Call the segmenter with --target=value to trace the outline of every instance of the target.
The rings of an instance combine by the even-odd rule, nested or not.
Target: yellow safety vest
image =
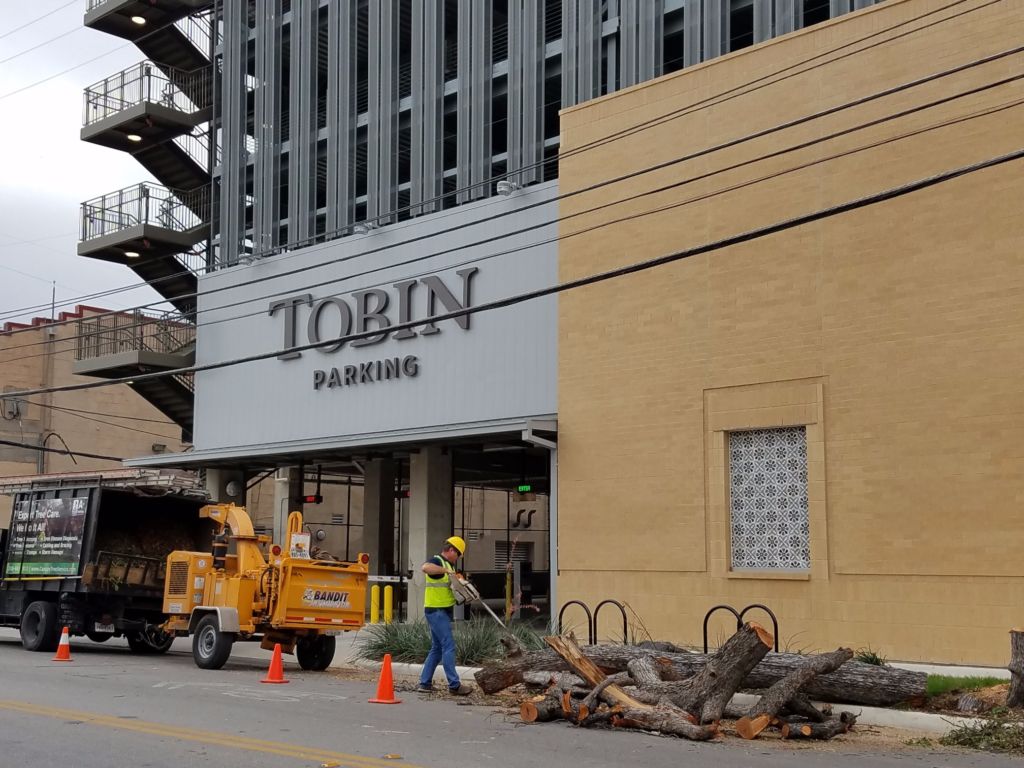
[[[424,602],[424,608],[446,608],[454,606],[456,601],[451,585],[451,576],[456,570],[442,555],[441,560],[446,572],[440,576],[426,575]]]

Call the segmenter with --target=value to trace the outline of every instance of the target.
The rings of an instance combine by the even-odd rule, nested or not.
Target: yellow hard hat
[[[461,556],[465,555],[466,547],[466,543],[463,538],[457,536],[453,536],[448,538],[445,543],[450,545],[456,549]]]

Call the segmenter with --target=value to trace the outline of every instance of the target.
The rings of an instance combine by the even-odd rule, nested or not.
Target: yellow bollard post
[[[383,591],[384,599],[383,611],[384,621],[385,624],[390,624],[393,620],[393,587],[390,585],[385,586]]]
[[[370,624],[375,624],[379,623],[380,603],[380,585],[372,585],[371,590],[370,619]]]

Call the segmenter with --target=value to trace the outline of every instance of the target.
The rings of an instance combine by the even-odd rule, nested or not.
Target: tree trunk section
[[[550,696],[539,697],[539,700],[533,699],[522,702],[520,706],[520,713],[522,721],[527,723],[546,722],[563,718],[562,702],[559,696],[548,695]]]
[[[1011,674],[1011,679],[1007,699],[1007,707],[1024,707],[1024,628],[1017,628],[1010,631],[1011,645],[1011,654],[1008,668]]]
[[[926,695],[927,674],[890,667],[883,667],[850,661],[835,672],[818,676],[806,686],[803,692],[806,697],[817,700],[873,706],[889,706]],[[691,653],[677,654],[622,645],[600,645],[586,647],[586,655],[602,670],[609,673],[626,670],[631,659],[650,658],[658,665],[663,680],[685,680],[693,676],[707,664],[712,655]],[[525,653],[514,659],[507,659],[484,667],[475,677],[484,693],[494,693],[521,682],[525,671],[566,671],[569,665],[550,649]],[[765,689],[806,663],[806,657],[795,654],[768,653],[743,681],[741,689]]]
[[[619,717],[613,717],[612,722],[616,727],[634,728],[676,735],[692,740],[705,741],[713,738],[719,733],[717,725],[696,725],[689,718],[687,713],[667,703],[663,703],[649,709],[625,709]]]
[[[844,711],[839,718],[820,723],[789,724],[783,725],[781,733],[783,739],[809,739],[828,740],[838,735],[846,733],[852,729],[856,722],[856,715]]]
[[[820,723],[825,722],[831,714],[831,708],[826,705],[827,712],[823,712],[814,706],[809,699],[801,693],[793,697],[787,702],[782,715],[787,716],[791,715],[804,718],[813,722]]]
[[[626,690],[627,694],[644,703],[657,704],[664,699],[686,712],[699,714],[699,721],[704,723],[715,722],[722,719],[726,706],[749,672],[764,656],[773,641],[771,635],[756,625],[745,625],[722,646],[705,666],[691,679],[679,682],[663,682],[658,679],[657,667],[649,660],[632,659],[627,666],[637,685]]]
[[[634,685],[642,687],[651,684],[661,683],[662,679],[657,666],[653,659],[647,658],[638,658],[630,661],[627,665],[627,670]]]
[[[836,670],[853,657],[853,650],[841,648],[831,653],[809,657],[803,667],[792,672],[771,686],[755,705],[751,707],[747,716],[736,722],[736,730],[745,739],[755,739],[773,720],[784,707],[801,692],[803,688],[820,674],[826,674]]]
[[[576,642],[570,638],[551,636],[545,638],[545,642],[564,659],[573,671],[591,685],[596,687],[605,681],[606,675],[593,661],[583,654]],[[649,708],[649,706],[637,701],[625,693],[618,685],[610,684],[605,688],[605,695],[616,704],[620,704],[625,708],[639,710]]]
[[[765,656],[774,643],[774,636],[756,624],[747,623],[716,652],[690,682],[693,691],[701,705],[700,723],[709,723],[721,720],[725,708],[749,674]],[[688,711],[695,711],[689,707],[683,707]]]
[[[580,710],[587,709],[588,713],[596,710],[602,697],[605,693],[607,688],[613,685],[620,685],[629,679],[629,673],[618,673],[607,678],[595,686],[591,692],[583,699]],[[614,700],[609,703],[615,704]]]

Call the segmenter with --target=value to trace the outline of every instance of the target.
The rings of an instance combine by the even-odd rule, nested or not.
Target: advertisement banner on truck
[[[6,576],[78,575],[89,497],[49,499],[20,499],[15,505],[12,517]]]

